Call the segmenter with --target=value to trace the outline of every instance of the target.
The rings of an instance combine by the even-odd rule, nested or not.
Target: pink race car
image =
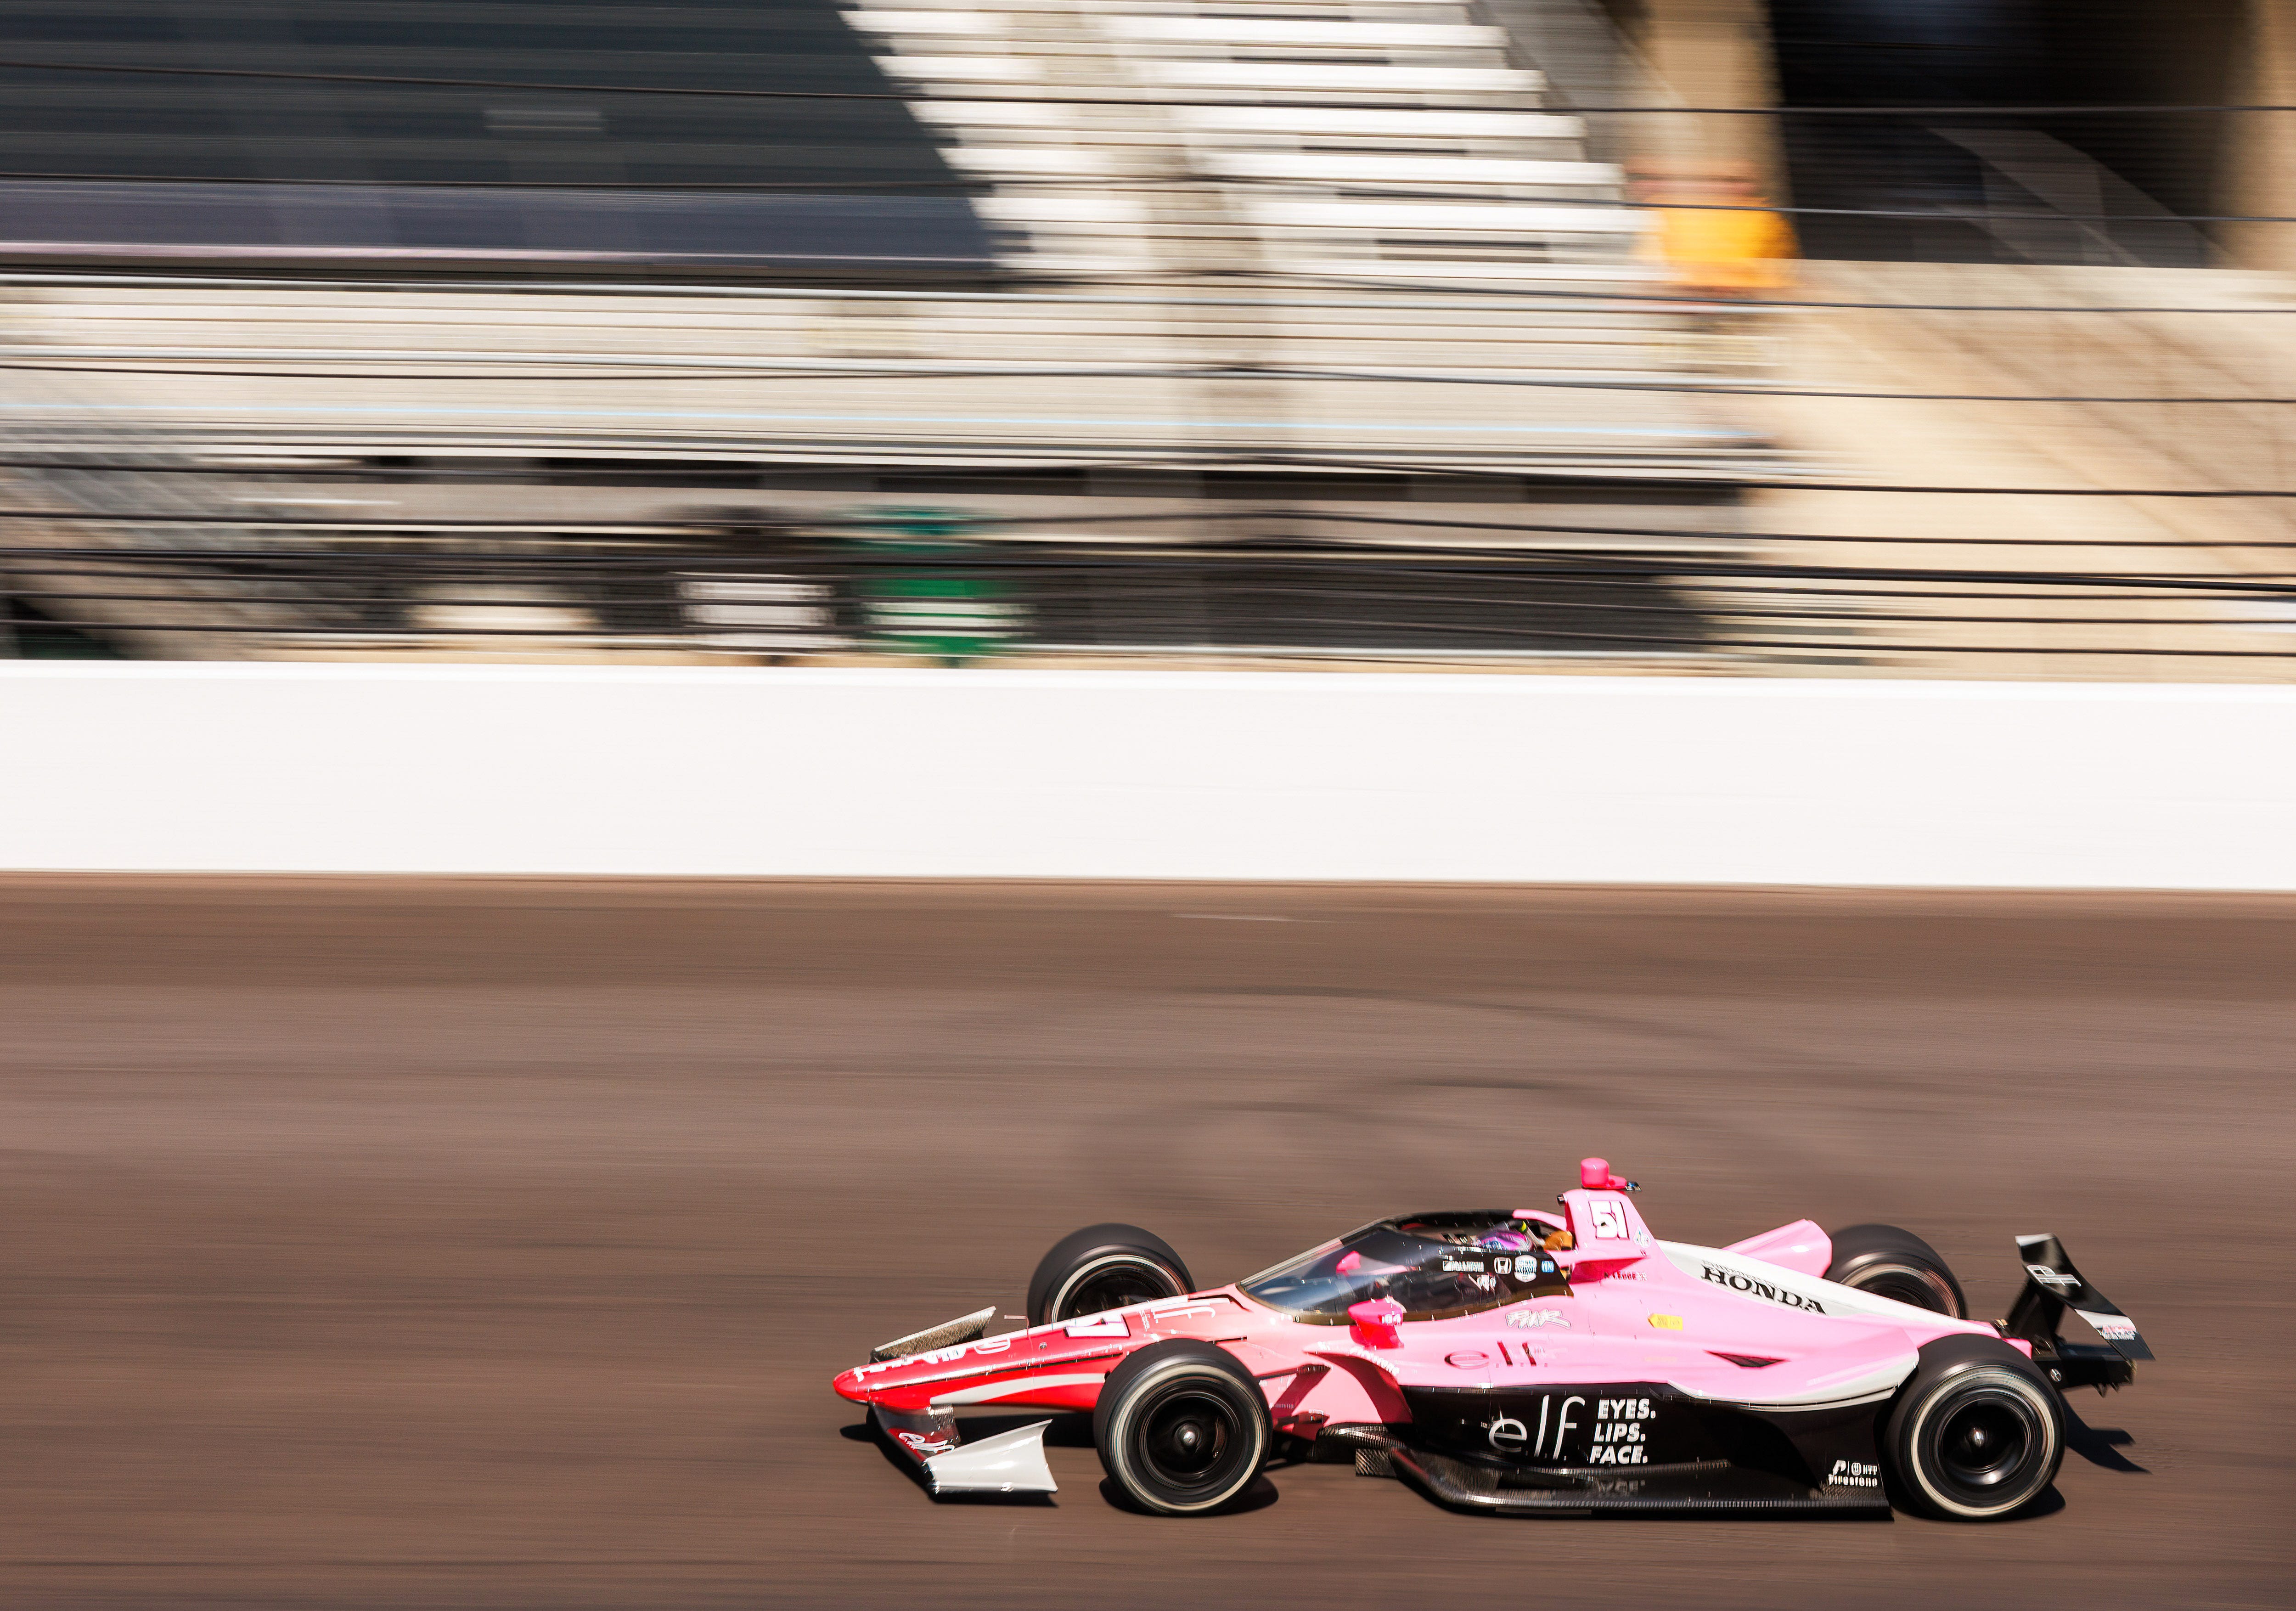
[[[1274,1458],[1353,1460],[1359,1475],[1398,1478],[1441,1504],[1505,1514],[1888,1512],[1892,1501],[1941,1517],[1987,1521],[2017,1512],[2050,1485],[2064,1450],[2063,1389],[2123,1386],[2152,1355],[2129,1319],[2080,1278],[2053,1236],[2017,1238],[2029,1280],[2005,1321],[1968,1320],[1958,1281],[1924,1241],[1894,1227],[1860,1225],[1832,1237],[1805,1220],[1718,1250],[1656,1240],[1604,1159],[1587,1159],[1559,1215],[1533,1210],[1432,1212],[1381,1220],[1231,1286],[1200,1292],[1168,1245],[1136,1227],[1102,1224],[1068,1237],[1045,1257],[1029,1288],[1029,1329],[986,1336],[994,1308],[883,1345],[833,1384],[914,1462],[934,1494],[1054,1492],[1041,1443],[1047,1420],[964,1444],[955,1412],[965,1406],[1087,1410],[1107,1475],[1142,1510],[1199,1515],[1236,1501]],[[2068,1308],[2098,1336],[2093,1344],[2057,1335]]]

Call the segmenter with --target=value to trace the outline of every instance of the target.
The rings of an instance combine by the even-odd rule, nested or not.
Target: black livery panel
[[[1843,1406],[1766,1409],[1689,1397],[1661,1383],[1620,1383],[1529,1389],[1404,1387],[1414,1421],[1395,1432],[1415,1450],[1471,1464],[1587,1480],[1700,1471],[1702,1489],[1734,1481],[1771,1495],[1882,1500],[1876,1424],[1887,1399]]]

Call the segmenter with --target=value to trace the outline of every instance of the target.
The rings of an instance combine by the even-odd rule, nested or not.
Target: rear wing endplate
[[[2016,1238],[2027,1280],[2002,1327],[2006,1336],[2032,1344],[2035,1360],[2060,1386],[2095,1385],[2101,1390],[2129,1384],[2136,1362],[2152,1361],[2155,1357],[2128,1317],[2082,1277],[2054,1235],[2018,1236]],[[2058,1335],[2058,1327],[2069,1309],[2102,1337],[2102,1344],[2067,1341]]]

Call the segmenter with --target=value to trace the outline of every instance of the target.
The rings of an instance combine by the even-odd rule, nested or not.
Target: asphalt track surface
[[[1095,1607],[1275,1606],[2284,1606],[2292,1601],[2292,1104],[2296,900],[2237,898],[911,885],[39,880],[1,882],[0,1601],[11,1605]],[[1794,1217],[1906,1223],[1939,1245],[1986,1316],[2013,1293],[2013,1232],[2054,1230],[2158,1350],[2133,1392],[2076,1399],[2078,1446],[2042,1513],[2012,1524],[1529,1521],[1455,1516],[1341,1466],[1281,1468],[1238,1514],[1170,1522],[1117,1508],[1084,1442],[1053,1448],[1054,1502],[933,1504],[826,1386],[873,1342],[994,1301],[1013,1311],[1043,1246],[1080,1223],[1119,1218],[1161,1229],[1206,1282],[1229,1279],[1384,1211],[1547,1201],[1591,1151],[1639,1179],[1659,1234],[1719,1243]]]

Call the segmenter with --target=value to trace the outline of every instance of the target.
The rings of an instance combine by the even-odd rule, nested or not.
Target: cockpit
[[[1242,1281],[1240,1289],[1257,1301],[1308,1323],[1347,1325],[1350,1305],[1385,1297],[1402,1305],[1405,1320],[1446,1319],[1531,1297],[1567,1293],[1567,1280],[1544,1244],[1554,1229],[1545,1216],[1523,1216],[1498,1210],[1410,1215],[1376,1221]]]

